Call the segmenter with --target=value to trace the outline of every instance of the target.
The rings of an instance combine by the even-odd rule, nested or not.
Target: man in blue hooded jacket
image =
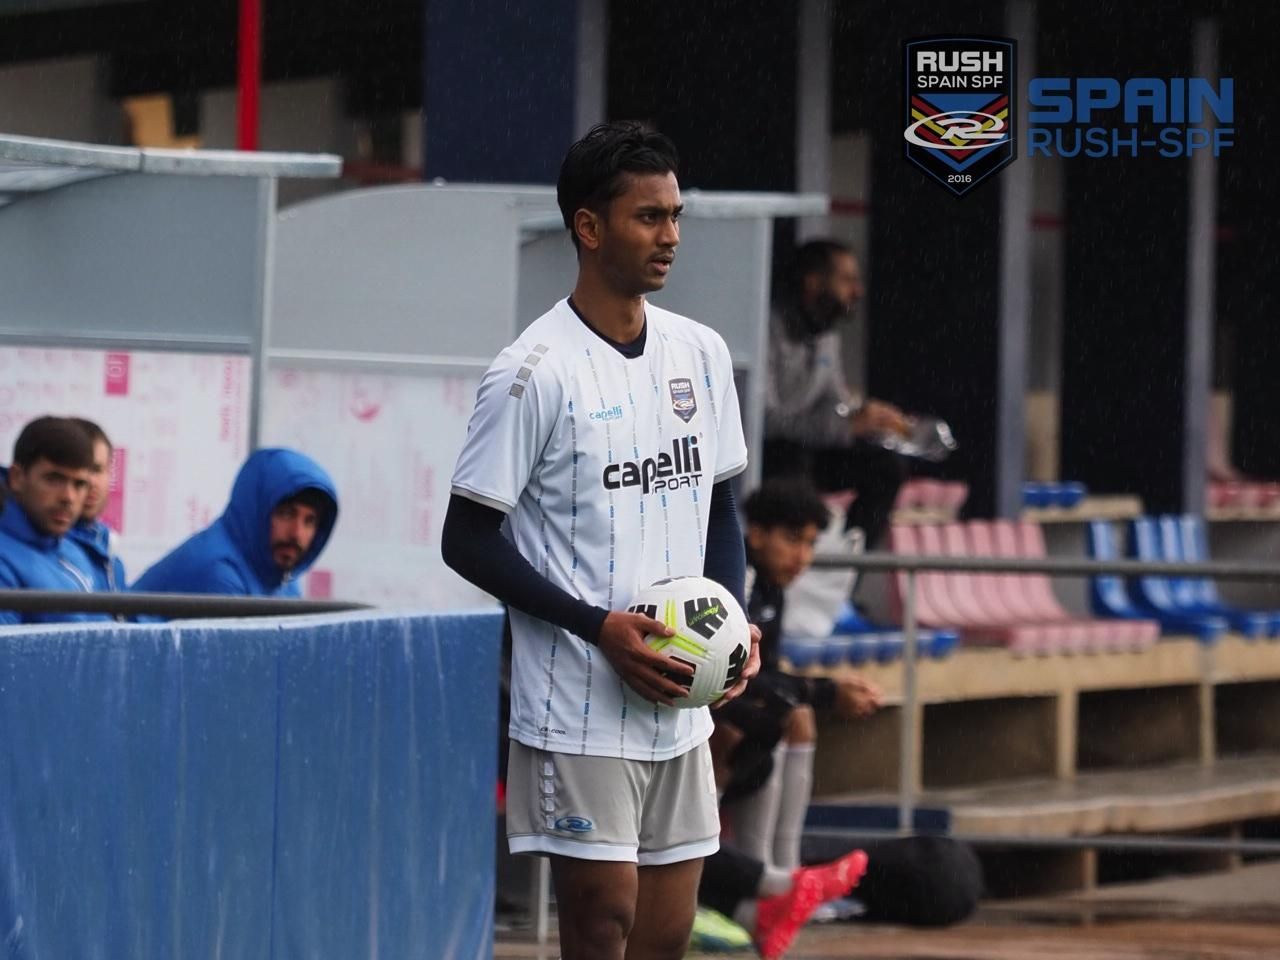
[[[89,473],[89,485],[80,517],[67,534],[81,546],[91,562],[96,591],[122,591],[127,585],[123,561],[114,551],[114,533],[101,518],[107,505],[114,448],[103,429],[94,421],[72,417],[72,421],[84,430],[92,443],[93,459]]]
[[[86,433],[76,423],[61,417],[40,417],[25,426],[14,444],[13,462],[7,474],[8,497],[0,514],[0,587],[56,591],[94,592],[95,584],[92,567],[86,553],[67,535],[80,516],[87,493],[92,462],[92,445]],[[111,619],[106,614],[45,612],[22,613],[0,610],[0,624]]]
[[[250,596],[300,596],[297,577],[313,563],[327,543],[337,517],[336,488],[326,471],[307,456],[286,448],[268,448],[255,451],[240,468],[225,512],[205,530],[198,532],[150,567],[132,586],[135,591],[220,594]]]

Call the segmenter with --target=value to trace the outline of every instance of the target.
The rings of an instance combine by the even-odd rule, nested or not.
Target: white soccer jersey
[[[548,580],[587,602],[611,610],[623,610],[638,590],[664,577],[702,574],[712,485],[745,469],[747,456],[729,352],[722,338],[709,328],[649,304],[644,354],[629,359],[585,325],[564,299],[536,321],[494,361],[481,382],[466,441],[453,478],[453,492],[506,512],[516,549]],[[709,738],[712,726],[708,709],[674,709],[645,701],[624,684],[598,648],[560,628],[512,610],[513,651],[510,736],[522,743],[549,751],[649,760],[676,757]]]

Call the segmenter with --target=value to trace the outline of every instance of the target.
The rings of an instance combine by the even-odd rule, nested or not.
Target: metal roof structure
[[[109,146],[0,134],[0,206],[32,193],[54,189],[79,181],[126,173],[285,178],[331,178],[340,175],[342,160],[336,155],[318,154],[182,150]]]
[[[256,444],[269,320],[269,291],[276,221],[276,181],[281,177],[334,178],[341,173],[342,158],[331,155],[184,150],[106,146],[0,134],[0,343],[124,350],[211,351],[247,355],[253,360],[250,441]]]

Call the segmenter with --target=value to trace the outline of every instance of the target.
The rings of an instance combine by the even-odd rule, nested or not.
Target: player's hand
[[[900,409],[893,405],[879,400],[869,400],[849,418],[850,432],[858,437],[870,434],[896,434],[904,437],[910,433],[910,425],[907,418]]]
[[[672,659],[651,649],[645,642],[646,635],[672,636],[674,631],[655,619],[637,613],[613,611],[608,614],[601,627],[596,644],[617,673],[632,690],[648,701],[673,706],[673,700],[685,696],[688,690],[669,677],[673,674],[692,678],[694,671],[688,665]]]
[[[723,695],[716,703],[712,705],[712,709],[718,709],[739,696],[745,691],[750,680],[759,673],[761,666],[759,651],[759,644],[761,637],[760,628],[754,624],[750,624],[749,628],[751,641],[750,652],[738,683]]]
[[[881,692],[875,685],[858,676],[849,676],[836,678],[836,691],[835,708],[840,715],[848,719],[858,719],[871,715],[880,707],[882,700]]]

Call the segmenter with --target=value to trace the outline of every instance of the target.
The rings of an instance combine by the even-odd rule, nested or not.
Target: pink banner
[[[108,352],[105,357],[105,393],[109,396],[127,396],[129,392],[130,366],[130,354],[123,352]]]
[[[127,450],[118,446],[114,451],[112,462],[107,501],[101,519],[111,528],[121,534],[125,533],[124,493],[126,488]]]

